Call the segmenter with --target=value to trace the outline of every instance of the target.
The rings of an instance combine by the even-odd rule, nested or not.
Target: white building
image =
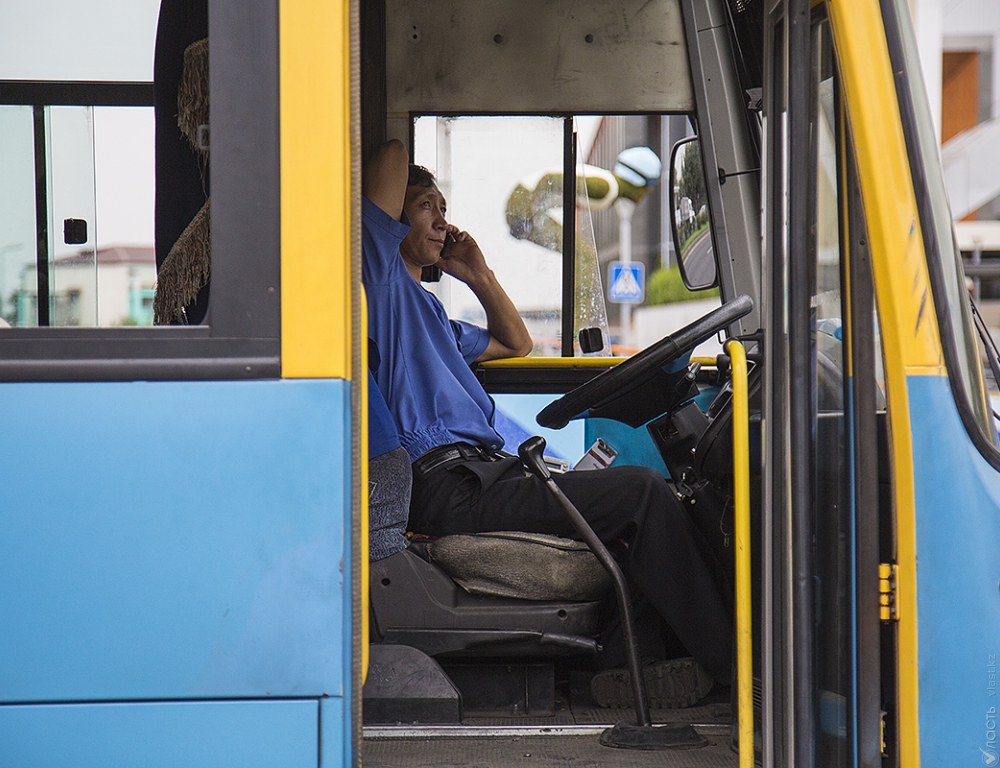
[[[910,0],[926,86],[936,127],[942,140],[942,160],[952,211],[956,221],[972,219],[1000,219],[1000,2],[996,0]]]
[[[57,258],[51,266],[51,326],[97,326],[152,325],[152,304],[155,291],[155,252],[152,246],[115,246],[97,249],[95,260],[93,251],[85,250],[71,256]],[[17,300],[17,316],[13,324],[23,327],[37,323],[37,273],[33,265],[23,269]]]

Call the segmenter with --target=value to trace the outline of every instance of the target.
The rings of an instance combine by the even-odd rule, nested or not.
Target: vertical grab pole
[[[369,503],[370,499],[368,442],[369,434],[368,384],[369,380],[368,345],[367,341],[360,344],[361,370],[357,381],[352,382],[352,386],[360,387],[362,394],[362,407],[360,411],[360,423],[361,443],[358,459],[360,463],[360,524],[358,554],[360,561],[360,587],[354,592],[360,605],[361,653],[361,686],[365,683],[369,666],[370,620],[369,614],[371,594],[370,587],[369,553],[370,534]],[[366,295],[362,284],[360,288],[360,307],[362,339],[367,339],[368,320]]]
[[[749,479],[749,418],[747,361],[744,347],[739,341],[731,340],[725,346],[731,360],[731,379],[733,394],[733,433],[736,593],[737,690],[740,768],[754,768],[754,751],[752,636]]]

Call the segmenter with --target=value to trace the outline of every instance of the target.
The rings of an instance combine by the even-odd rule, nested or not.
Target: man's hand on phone
[[[446,236],[445,244],[438,264],[444,272],[466,283],[475,279],[488,270],[484,255],[475,240],[469,233],[460,230],[453,225],[449,225],[449,230]]]

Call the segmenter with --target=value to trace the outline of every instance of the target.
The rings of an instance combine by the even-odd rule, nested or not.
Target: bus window
[[[841,232],[843,190],[840,183],[842,134],[836,88],[832,42],[828,22],[824,19],[812,29],[811,121],[813,126],[810,169],[813,201],[810,227],[813,237],[809,254],[812,268],[811,300],[813,331],[813,420],[815,476],[817,599],[817,659],[816,682],[820,724],[816,749],[825,765],[849,765],[847,713],[853,704],[852,684],[853,673],[850,649],[853,601],[850,594],[852,552],[849,487],[850,481],[848,407],[846,392],[844,332],[850,327],[845,321]]]
[[[0,147],[0,194],[6,203],[0,207],[0,318],[12,327],[73,327],[152,325],[152,300],[156,278],[153,244],[153,117],[151,108],[71,105],[0,105],[0,133],[6,138]],[[35,168],[44,168],[44,175],[36,175]],[[40,265],[45,272],[39,281]]]
[[[475,237],[499,279],[521,313],[535,341],[535,354],[560,355],[560,318],[562,283],[561,230],[556,220],[551,220],[554,249],[513,236],[505,216],[508,198],[517,185],[527,183],[533,188],[545,171],[558,170],[557,184],[546,180],[553,208],[562,211],[563,119],[550,117],[470,117],[448,118],[422,117],[415,121],[415,160],[433,171],[448,202],[448,219]],[[434,289],[452,316],[486,326],[481,306],[467,286],[445,276]]]
[[[974,441],[996,467],[1000,467],[1000,455],[996,451],[998,437],[983,377],[983,360],[979,351],[962,268],[961,255],[955,243],[954,227],[939,161],[938,144],[923,94],[923,83],[907,5],[903,0],[897,0],[887,5],[897,20],[902,34],[889,45],[895,68],[906,72],[899,85],[901,110],[915,188],[921,208],[921,227],[945,355],[957,404]]]
[[[274,376],[280,374],[280,208],[277,122],[256,120],[261,103],[277,103],[277,23],[262,29],[258,20],[232,21],[221,5],[202,0],[156,0],[66,3],[47,0],[13,8],[0,32],[0,68],[7,79],[0,79],[0,369],[0,378],[18,381],[43,379],[158,379]],[[182,313],[161,313],[160,324],[184,325],[188,328],[121,328],[154,325],[157,297],[179,283]],[[189,112],[177,97],[185,72],[203,112],[183,126],[177,123]],[[178,263],[175,282],[163,266],[184,240],[198,247],[179,251],[204,257]],[[215,50],[210,74],[217,90],[209,124],[207,109],[209,48]],[[194,46],[202,53],[200,69],[187,64]],[[211,15],[218,15],[211,41],[206,37]],[[210,315],[207,291],[208,274],[214,287]],[[161,137],[172,132],[174,155]]]
[[[449,203],[449,219],[475,236],[531,331],[539,355],[587,354],[577,341],[582,328],[600,329],[604,348],[591,354],[624,354],[649,345],[718,305],[718,291],[692,293],[683,288],[673,252],[661,154],[690,130],[685,116],[510,116],[452,117],[424,115],[414,121],[414,159],[435,173]],[[484,324],[480,305],[465,287],[445,277],[432,287],[453,316]],[[576,208],[567,215],[564,198],[563,169],[574,165],[577,185]],[[574,343],[567,349],[562,336],[571,328]],[[568,218],[574,221],[568,238],[563,224]],[[565,259],[566,247],[574,248],[575,259]],[[567,281],[568,264],[573,264],[571,280]],[[572,302],[564,293],[573,285]]]
[[[155,62],[153,87],[140,91],[118,82],[99,88],[89,83],[54,91],[25,84],[22,95],[30,104],[5,108],[31,112],[31,135],[21,132],[3,160],[19,172],[27,164],[30,173],[4,174],[9,180],[5,195],[18,202],[12,209],[20,226],[2,222],[7,247],[14,256],[0,266],[8,276],[16,271],[13,290],[0,292],[0,301],[6,300],[5,321],[15,327],[153,325],[154,295],[158,286],[167,308],[178,283],[192,296],[201,285],[189,288],[176,278],[178,273],[196,274],[199,281],[208,280],[208,248],[200,248],[204,267],[195,272],[187,243],[207,241],[207,234],[198,240],[185,231],[196,221],[207,231],[207,217],[195,218],[208,194],[208,149],[201,144],[202,126],[207,129],[207,10],[204,3],[167,3],[163,9],[163,24],[152,18],[157,45],[143,50],[143,58]],[[160,269],[174,249],[188,260],[184,268]],[[142,98],[145,92],[153,94],[154,110],[128,98]],[[177,322],[176,314],[159,309],[160,323]],[[198,316],[182,320],[201,321],[208,299],[201,297]],[[154,197],[159,223],[154,233]],[[131,72],[135,67],[121,66],[112,71]],[[151,35],[135,35],[145,44]],[[28,207],[30,216],[18,215]],[[196,18],[198,23],[178,24]],[[159,169],[154,175],[154,155]]]
[[[63,103],[38,91],[30,103],[0,103],[0,197],[0,320],[13,327],[76,327],[151,324],[151,299],[154,283],[153,242],[152,109]],[[45,0],[13,8],[5,21],[0,66],[7,79],[32,82],[101,83],[151,81],[158,0],[68,4]]]

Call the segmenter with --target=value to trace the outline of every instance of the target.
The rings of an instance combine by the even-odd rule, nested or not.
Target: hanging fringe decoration
[[[194,302],[200,290],[210,279],[211,259],[210,200],[202,207],[171,249],[159,268],[154,302],[154,325],[186,324],[185,308]]]
[[[187,324],[185,308],[194,303],[200,290],[209,282],[211,270],[210,200],[207,200],[174,244],[158,269],[154,306],[154,324]],[[209,87],[208,38],[191,43],[184,53],[183,70],[178,89],[178,126],[197,154],[204,184],[204,169],[208,161]]]
[[[207,149],[199,140],[199,127],[209,125],[209,81],[208,38],[190,44],[184,52],[183,70],[178,89],[178,127],[191,144],[194,150],[200,154],[207,154]]]

